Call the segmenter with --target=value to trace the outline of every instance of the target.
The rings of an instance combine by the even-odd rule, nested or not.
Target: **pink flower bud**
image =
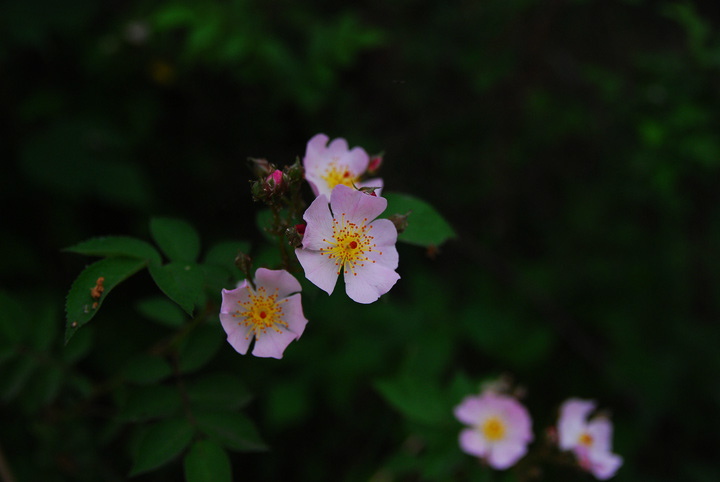
[[[369,172],[367,173],[373,174],[379,169],[382,163],[383,159],[382,155],[376,155],[370,158],[367,171]]]
[[[298,234],[303,235],[304,235],[306,227],[306,224],[303,223],[295,225],[295,228]]]
[[[266,179],[267,184],[268,183],[272,185],[270,186],[280,186],[282,182],[282,178],[283,172],[277,169],[271,173]]]

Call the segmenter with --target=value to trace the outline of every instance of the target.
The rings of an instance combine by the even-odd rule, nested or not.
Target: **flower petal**
[[[304,213],[303,218],[307,224],[303,238],[302,247],[305,249],[318,250],[327,246],[323,239],[331,239],[333,235],[332,224],[333,226],[333,218],[330,212],[327,199],[324,195],[320,195],[315,199]]]
[[[587,424],[586,420],[588,416],[595,408],[595,403],[592,401],[572,398],[565,401],[560,408],[560,414],[558,424],[559,447],[563,450],[569,450],[577,445],[580,435],[586,430]]]
[[[264,287],[270,294],[277,287],[278,293],[277,300],[286,298],[290,295],[301,291],[301,286],[297,279],[285,270],[271,270],[264,268],[260,268],[256,270],[255,279],[258,287]]]
[[[308,142],[306,148],[306,153],[302,163],[307,171],[313,171],[319,167],[325,166],[326,161],[327,151],[327,143],[329,139],[327,135],[321,133],[312,137]]]
[[[589,455],[589,459],[590,465],[589,469],[596,478],[602,480],[606,480],[614,476],[617,470],[619,469],[623,462],[623,458],[619,455],[608,452],[591,452]]]
[[[366,218],[368,223],[372,221],[386,209],[387,205],[387,200],[381,197],[373,196],[343,185],[338,185],[333,189],[330,200],[330,204],[333,215],[336,219],[340,219],[344,213],[346,220],[359,224]]]
[[[374,302],[382,295],[388,292],[401,277],[393,270],[377,263],[366,263],[364,267],[356,266],[353,271],[346,269],[344,275],[347,293],[350,298],[359,303],[368,304]]]
[[[454,415],[459,421],[468,425],[474,426],[480,423],[484,418],[487,411],[480,396],[468,396],[463,399],[459,405],[454,408]]]
[[[488,453],[489,447],[487,442],[477,430],[471,429],[463,429],[459,436],[459,446],[463,452],[480,457],[484,457]]]
[[[489,465],[494,468],[501,470],[506,469],[513,465],[527,453],[527,443],[510,440],[511,441],[498,443],[492,445],[486,458]]]
[[[265,333],[260,333],[257,338],[255,344],[252,354],[258,357],[269,357],[281,359],[284,351],[291,342],[296,339],[297,335],[291,331],[283,327],[279,327],[280,333],[269,327]]]
[[[338,267],[333,260],[317,251],[306,249],[298,248],[295,252],[300,263],[304,270],[306,278],[314,284],[329,294],[332,294],[338,275]]]
[[[592,451],[610,452],[612,445],[612,423],[606,417],[594,417],[587,425],[587,433],[591,436],[593,441],[592,446]]]
[[[343,154],[340,162],[348,167],[351,173],[356,176],[364,174],[368,168],[369,160],[369,156],[363,148],[359,147],[354,147],[353,149]]]
[[[343,138],[336,138],[330,142],[327,148],[327,155],[331,158],[339,158],[345,155],[348,151],[348,146],[347,141]]]
[[[239,354],[246,354],[253,337],[250,326],[244,326],[240,324],[245,319],[241,317],[233,317],[232,314],[226,313],[220,313],[220,318],[222,326],[227,335],[227,341]]]
[[[288,299],[282,301],[283,319],[288,325],[290,330],[296,335],[296,339],[301,336],[308,322],[304,315],[302,307],[300,295],[296,294],[287,298]]]

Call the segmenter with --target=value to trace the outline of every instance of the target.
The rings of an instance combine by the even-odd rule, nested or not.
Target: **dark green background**
[[[617,481],[719,481],[720,416],[718,285],[720,129],[720,7],[717,2],[549,0],[314,2],[266,1],[182,2],[5,1],[0,6],[0,196],[2,224],[1,287],[23,310],[0,317],[49,337],[30,352],[37,357],[62,356],[63,296],[88,259],[59,250],[96,235],[119,234],[149,239],[148,220],[157,215],[185,218],[200,231],[204,249],[223,239],[250,240],[257,255],[263,240],[256,227],[245,158],[264,157],[283,166],[303,155],[306,141],[319,131],[385,155],[382,173],[388,191],[409,192],[435,205],[459,234],[431,257],[423,249],[402,244],[398,286],[375,305],[361,306],[347,300],[340,284],[331,299],[305,283],[306,334],[279,361],[241,357],[224,344],[211,364],[240,375],[256,395],[249,409],[272,452],[232,455],[236,480],[485,480],[489,475],[454,445],[460,426],[445,414],[463,395],[462,387],[507,372],[525,389],[537,439],[553,423],[558,405],[571,395],[595,399],[614,414],[616,451],[626,459]],[[69,380],[43,396],[12,385],[13,376],[1,365],[0,445],[18,480],[122,480],[130,470],[129,429],[111,426],[115,411],[112,394],[85,401]],[[86,355],[72,368],[94,391],[124,363],[126,354],[164,335],[163,328],[146,323],[132,308],[134,300],[155,289],[147,274],[117,291],[89,327]],[[135,480],[178,480],[181,463]],[[545,480],[584,480],[579,473],[550,471]]]

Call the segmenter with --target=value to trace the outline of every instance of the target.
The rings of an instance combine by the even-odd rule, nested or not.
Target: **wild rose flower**
[[[245,280],[236,289],[230,290],[223,289],[220,319],[227,336],[228,341],[239,354],[245,354],[254,338],[255,344],[252,354],[258,357],[271,357],[280,359],[290,342],[300,337],[308,321],[303,314],[300,295],[301,285],[291,274],[284,270],[272,270],[260,268],[256,271],[255,282],[256,290]]]
[[[512,396],[506,395],[491,390],[487,390],[479,395],[472,395],[465,398],[454,410],[455,417],[461,422],[471,426],[461,431],[459,438],[459,445],[464,452],[477,456],[484,460],[492,467],[496,469],[508,469],[527,453],[527,446],[533,439],[531,428],[531,418],[526,408]]]
[[[339,184],[332,192],[329,207],[327,197],[322,194],[315,199],[303,215],[306,225],[301,248],[296,249],[296,254],[308,280],[329,294],[333,292],[339,274],[343,270],[347,295],[358,303],[371,303],[390,290],[400,277],[395,271],[398,265],[398,254],[395,247],[397,232],[392,222],[386,219],[375,219],[387,207],[387,199],[373,196]]]
[[[581,467],[594,475],[597,479],[604,480],[611,478],[623,463],[622,457],[611,452],[612,424],[606,416],[596,416],[588,421],[588,416],[594,411],[596,406],[593,401],[573,398],[565,401],[561,406],[557,429],[558,429],[558,442],[560,449],[574,452]]]
[[[377,178],[361,181],[361,177],[368,170],[369,156],[363,148],[355,147],[349,151],[347,141],[342,138],[335,139],[328,145],[329,138],[324,134],[317,134],[308,141],[305,156],[303,160],[306,178],[316,196],[323,195],[330,197],[334,187],[338,185],[365,187],[383,187],[383,179]]]

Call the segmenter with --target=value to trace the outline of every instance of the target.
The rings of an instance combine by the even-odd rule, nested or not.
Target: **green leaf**
[[[38,363],[35,358],[27,357],[21,357],[8,363],[0,374],[0,400],[7,402],[15,398],[26,385],[36,370]]]
[[[147,242],[135,238],[124,236],[107,236],[94,238],[80,243],[65,249],[64,251],[72,252],[85,255],[109,257],[122,256],[157,262],[161,262],[161,257],[155,248]]]
[[[144,299],[137,302],[135,306],[138,311],[144,316],[151,320],[163,325],[173,327],[181,326],[188,318],[178,306],[166,298],[159,296]]]
[[[26,311],[16,297],[4,291],[0,291],[0,345],[5,346],[14,346],[23,342],[28,334],[26,328],[27,324],[22,322],[26,316]]]
[[[159,357],[146,354],[140,354],[130,360],[123,371],[124,378],[132,383],[143,384],[148,384],[160,382],[172,374],[172,369],[169,363],[165,360]]]
[[[66,303],[66,309],[67,321],[65,337],[66,343],[78,329],[87,323],[99,310],[111,290],[120,283],[141,269],[146,265],[146,261],[137,259],[122,257],[114,257],[101,260],[85,268],[74,282],[67,296]],[[95,287],[100,276],[104,278],[104,291],[98,301],[97,307],[93,309],[93,304],[96,300],[91,297],[91,289]]]
[[[181,346],[179,354],[179,368],[180,372],[184,373],[196,371],[212,359],[226,338],[224,331],[218,322],[217,324],[202,326],[195,329],[191,336],[187,337],[185,343]]]
[[[264,451],[268,449],[267,445],[262,440],[254,424],[248,417],[243,414],[235,412],[224,412],[216,411],[208,412],[196,411],[195,416],[199,430],[204,433],[213,440],[234,451],[247,452],[251,452]]]
[[[231,482],[232,478],[230,461],[227,454],[221,446],[209,440],[199,440],[193,445],[184,460],[185,478],[186,482]]]
[[[225,268],[230,271],[236,279],[244,278],[242,274],[235,264],[235,259],[240,251],[248,253],[250,249],[250,243],[243,241],[225,241],[214,245],[209,249],[205,257],[205,264],[209,264]]]
[[[408,225],[404,232],[398,235],[398,240],[411,244],[427,247],[432,246],[438,246],[455,236],[454,230],[436,210],[426,202],[409,195],[394,193],[382,193],[389,203],[384,215],[389,216],[396,214],[404,214],[411,212],[408,218]]]
[[[171,261],[193,262],[197,259],[200,249],[200,239],[196,231],[190,224],[183,220],[170,218],[153,218],[150,223],[150,230],[153,238],[157,244]]]
[[[435,425],[444,423],[448,421],[449,415],[443,395],[439,388],[424,378],[417,376],[403,376],[397,379],[376,381],[375,387],[386,400],[410,420],[424,424]]]
[[[246,405],[252,400],[253,396],[244,384],[236,377],[230,374],[224,373],[214,373],[192,381],[187,383],[186,390],[190,402],[193,406],[220,409],[236,410]]]
[[[172,262],[163,266],[153,263],[149,267],[149,271],[153,279],[158,286],[168,297],[179,305],[187,313],[191,316],[196,303],[202,294],[204,279],[204,275],[203,271],[199,265],[191,263]]]
[[[156,469],[168,463],[182,452],[190,444],[195,430],[185,418],[165,420],[155,423],[148,428],[138,442],[133,455],[133,463],[130,476],[133,476]]]
[[[119,415],[119,418],[124,421],[138,421],[156,418],[164,418],[175,414],[180,408],[182,404],[182,400],[179,392],[177,388],[164,385],[150,385],[152,386],[137,387],[132,390],[124,406]]]
[[[63,351],[62,352],[62,360],[69,364],[73,364],[84,358],[89,353],[93,346],[95,329],[94,331],[93,326],[89,326],[76,334],[67,342]]]

